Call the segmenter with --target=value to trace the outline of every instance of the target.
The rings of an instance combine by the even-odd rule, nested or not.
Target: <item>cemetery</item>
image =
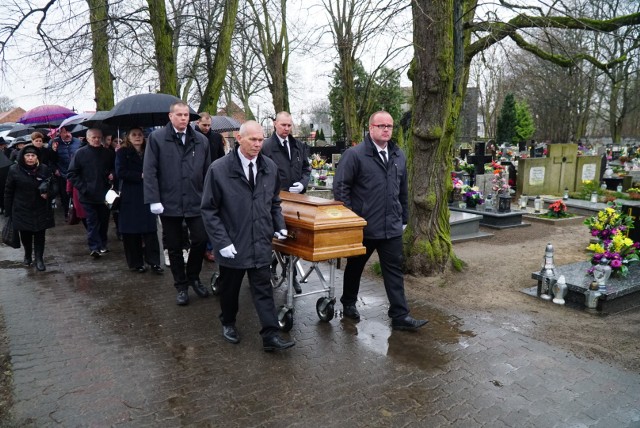
[[[478,227],[475,233],[482,234],[484,228],[501,229],[530,226],[531,222],[541,223],[555,228],[570,225],[583,225],[585,236],[591,236],[583,261],[562,265],[555,265],[552,241],[546,247],[541,270],[530,273],[536,284],[521,291],[531,296],[599,314],[613,314],[640,306],[640,195],[640,165],[634,149],[629,149],[630,155],[621,150],[614,152],[604,147],[587,150],[577,144],[551,144],[544,147],[496,147],[492,144],[475,143],[474,150],[462,149],[452,179],[454,188],[449,200],[452,243],[467,239],[487,238],[492,236],[474,236],[469,230]],[[604,217],[617,219],[610,224],[592,226]]]

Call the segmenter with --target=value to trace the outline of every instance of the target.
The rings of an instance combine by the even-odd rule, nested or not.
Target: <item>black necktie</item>
[[[380,151],[380,153],[382,155],[383,161],[383,162],[386,168],[388,166],[388,162],[387,155],[385,150]]]
[[[289,153],[288,140],[286,139],[283,140],[283,145],[287,153],[287,155],[290,161],[291,157],[290,152]]]
[[[255,180],[254,179],[253,164],[251,161],[248,166],[249,168],[248,180],[250,185],[251,190],[253,191],[254,187],[254,184]]]
[[[183,140],[183,136],[186,134],[183,132],[177,132],[177,137],[181,144],[184,144]]]

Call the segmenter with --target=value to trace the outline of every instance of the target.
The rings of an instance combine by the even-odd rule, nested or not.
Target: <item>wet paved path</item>
[[[319,322],[315,309],[316,295],[296,299],[294,325],[290,335],[298,344],[290,351],[271,355],[262,351],[257,320],[246,286],[241,293],[241,312],[238,324],[242,340],[238,346],[224,342],[220,333],[218,298],[200,299],[191,292],[191,305],[178,308],[169,271],[163,276],[128,272],[119,242],[112,242],[113,252],[98,261],[89,258],[80,226],[60,226],[48,233],[45,274],[21,266],[22,251],[0,246],[0,304],[6,327],[13,370],[14,393],[13,422],[16,426],[119,426],[142,427],[211,426],[237,427],[346,427],[626,427],[640,427],[640,375],[598,362],[584,359],[473,316],[458,317],[437,312],[421,301],[410,300],[414,315],[432,320],[420,333],[392,332],[386,316],[386,301],[380,281],[364,281],[359,306],[363,318],[358,324],[342,319],[339,311],[330,323]],[[213,266],[207,262],[201,279],[208,282]],[[304,290],[318,289],[314,276]],[[337,271],[337,292],[341,292],[341,271]],[[277,290],[278,303],[285,301],[281,290]]]

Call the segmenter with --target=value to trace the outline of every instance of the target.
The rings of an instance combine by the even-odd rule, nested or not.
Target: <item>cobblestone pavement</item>
[[[241,291],[241,312],[238,324],[242,340],[237,346],[222,340],[217,297],[200,299],[191,292],[191,305],[178,308],[169,271],[161,276],[128,272],[119,241],[112,242],[112,252],[97,261],[89,258],[81,226],[61,225],[49,232],[46,254],[47,271],[43,273],[21,266],[22,251],[0,246],[0,308],[4,318],[13,373],[14,402],[7,426],[117,426],[148,427],[205,426],[244,427],[376,427],[640,427],[640,375],[593,360],[586,360],[470,314],[444,314],[430,308],[426,302],[410,301],[415,316],[432,320],[419,333],[392,332],[386,314],[386,300],[380,280],[364,280],[359,307],[363,319],[357,324],[341,317],[339,303],[335,318],[327,323],[319,321],[315,308],[318,294],[295,299],[294,327],[288,335],[296,341],[294,349],[273,355],[262,351],[257,319],[246,287]],[[206,262],[201,280],[208,282],[214,265]],[[303,291],[319,290],[319,282],[313,276]],[[337,295],[341,292],[341,271],[336,272]],[[276,290],[279,305],[284,301],[283,289]]]

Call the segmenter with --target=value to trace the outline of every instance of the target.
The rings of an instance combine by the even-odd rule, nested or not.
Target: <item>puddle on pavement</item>
[[[421,308],[420,312],[413,310],[412,315],[417,318],[424,318],[429,319],[429,323],[417,332],[396,331],[391,329],[390,323],[384,323],[376,319],[362,319],[358,324],[346,319],[340,323],[345,332],[350,333],[357,337],[356,342],[378,354],[387,356],[397,362],[418,367],[424,370],[440,367],[450,360],[450,350],[445,350],[442,345],[456,345],[463,349],[469,346],[466,340],[470,337],[475,337],[475,333],[463,329],[463,322],[460,318],[442,313],[432,309],[426,310]]]

